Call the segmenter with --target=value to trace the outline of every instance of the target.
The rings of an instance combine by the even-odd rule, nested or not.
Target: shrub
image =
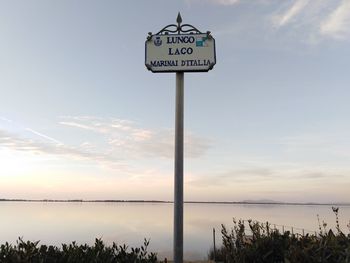
[[[72,263],[83,262],[92,263],[103,262],[110,263],[114,262],[127,263],[153,263],[157,262],[157,257],[155,253],[148,253],[147,248],[149,244],[148,240],[144,239],[144,245],[139,248],[129,248],[125,245],[119,247],[115,242],[111,247],[106,246],[101,239],[96,239],[94,245],[90,246],[86,244],[82,245],[77,245],[75,241],[70,244],[63,244],[61,249],[55,246],[39,245],[39,241],[34,242],[26,241],[26,242],[19,238],[16,245],[12,245],[7,242],[0,246],[0,262],[17,263],[17,262],[26,263],[42,263],[46,262],[59,263]]]
[[[281,233],[276,229],[271,228],[269,223],[263,224],[252,220],[248,220],[251,235],[246,235],[245,225],[243,220],[233,220],[234,226],[229,232],[223,224],[221,229],[223,244],[219,251],[217,260],[229,263],[239,262],[256,263],[272,263],[276,262],[297,263],[329,262],[331,263],[350,262],[350,234],[346,235],[339,229],[338,208],[333,208],[336,218],[336,234],[331,230],[327,231],[325,222],[322,229],[320,224],[320,233],[317,235],[311,235],[307,234],[304,236],[287,232]],[[213,260],[213,251],[209,255]]]

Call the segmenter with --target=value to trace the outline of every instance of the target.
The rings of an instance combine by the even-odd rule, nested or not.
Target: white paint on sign
[[[185,72],[198,71],[207,71],[213,68],[216,62],[215,45],[215,41],[213,37],[207,34],[170,34],[166,35],[152,35],[145,43],[146,50],[145,63],[146,67],[153,72],[174,72],[181,71]]]

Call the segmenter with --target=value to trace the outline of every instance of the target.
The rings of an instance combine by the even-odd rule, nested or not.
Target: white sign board
[[[153,72],[176,72],[180,71],[184,72],[205,71],[212,69],[216,62],[215,41],[213,37],[207,34],[168,34],[166,35],[153,35],[146,41],[145,46],[146,49],[145,62],[146,67]]]

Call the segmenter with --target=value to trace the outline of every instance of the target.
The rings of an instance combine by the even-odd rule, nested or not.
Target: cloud
[[[340,175],[328,174],[324,172],[316,171],[312,171],[310,172],[306,172],[300,175],[299,178],[302,179],[320,179],[324,178],[337,176],[338,177],[343,177],[343,175]]]
[[[215,173],[211,175],[202,176],[193,180],[189,181],[189,184],[198,187],[208,187],[217,186],[217,187],[229,185],[233,183],[242,183],[254,181],[261,181],[272,180],[273,178],[274,171],[268,168],[262,167],[256,168],[249,168],[235,169],[229,170],[225,172],[219,173]]]
[[[8,119],[4,117],[0,117],[0,120],[10,123],[12,123],[12,120]]]
[[[268,16],[273,26],[278,29],[278,34],[284,34],[284,36],[291,36],[296,39],[300,39],[307,43],[314,44],[320,43],[322,41],[331,38],[335,40],[344,40],[349,39],[350,33],[350,0],[321,1],[301,0],[295,0],[287,8],[281,7],[283,4],[274,5],[273,9],[278,10],[269,15]]]
[[[196,193],[200,193],[208,199],[227,200],[262,199],[270,199],[284,201],[299,202],[334,202],[347,200],[350,179],[349,174],[349,167],[341,168],[317,164],[317,165],[297,163],[269,162],[265,163],[260,166],[256,165],[251,167],[237,163],[225,166],[223,166],[221,171],[212,171],[211,173],[199,174],[191,174],[190,178],[187,177],[186,184],[189,194]]]
[[[259,186],[270,186],[274,187],[278,185],[286,185],[296,182],[307,185],[312,186],[312,182],[322,183],[323,182],[332,181],[336,182],[340,180],[344,181],[344,178],[350,178],[346,176],[349,172],[348,168],[343,169],[343,168],[334,167],[306,165],[295,163],[280,163],[276,162],[276,163],[265,164],[264,166],[246,167],[231,169],[221,172],[213,172],[210,174],[206,174],[198,176],[194,176],[188,181],[189,185],[199,188],[225,187],[228,188],[234,185],[241,188],[248,186],[252,187]]]
[[[130,126],[134,124],[131,121],[112,118],[103,118],[91,116],[64,116],[60,118],[64,120],[59,122],[60,124],[73,127],[87,130],[99,133],[105,133],[103,134],[113,133],[121,131],[129,131],[133,128]]]
[[[211,0],[212,3],[222,5],[235,5],[239,3],[241,1],[239,0]]]
[[[85,160],[92,161],[107,165],[111,167],[120,169],[125,167],[121,160],[110,155],[103,153],[91,152],[79,147],[74,147],[61,144],[54,144],[21,137],[22,136],[2,130],[0,130],[0,148],[6,148],[14,151],[18,151],[25,152],[33,154],[47,154],[52,155],[78,160]]]
[[[24,130],[30,132],[30,133],[40,137],[46,140],[53,142],[57,144],[63,144],[63,143],[53,138],[42,133],[37,131],[30,128],[26,128],[21,125],[18,124],[14,121],[4,117],[0,117],[0,120],[4,121],[11,125],[10,127]]]
[[[61,118],[64,120],[59,122],[60,124],[89,131],[103,135],[105,140],[111,148],[110,150],[115,153],[122,151],[130,157],[136,157],[140,158],[145,157],[152,157],[173,158],[174,154],[174,134],[171,130],[165,129],[157,130],[143,129],[138,127],[135,123],[130,121],[111,118],[105,118],[89,117],[85,116],[81,117],[77,116],[76,117],[68,116]],[[185,156],[189,158],[197,158],[203,156],[210,147],[210,140],[200,137],[190,133],[187,133],[184,138],[185,148]]]
[[[306,155],[310,160],[310,158],[327,161],[332,160],[336,161],[340,164],[344,159],[347,164],[347,160],[350,156],[350,153],[348,149],[350,145],[350,136],[344,131],[340,132],[332,133],[331,134],[327,133],[317,132],[291,136],[285,137],[280,139],[277,143],[284,147],[283,150],[287,153],[293,153]]]
[[[34,130],[30,128],[28,128],[24,129],[38,136],[53,142],[59,144],[59,145],[63,145],[63,143],[55,139],[44,134]]]
[[[283,41],[277,46],[287,46],[296,41],[305,44],[315,45],[328,40],[350,40],[350,0],[333,0],[335,1],[319,0],[315,1],[309,0],[294,0],[282,1],[264,0],[248,1],[208,0],[204,2],[225,6],[231,5],[236,7],[237,15],[225,20],[227,22],[214,25],[214,35],[218,36],[233,37],[238,37],[243,40],[251,42],[256,42],[257,38],[260,40],[277,41]],[[202,3],[200,0],[188,0],[189,2]]]
[[[127,151],[133,155],[141,157],[153,157],[170,158],[174,158],[174,132],[167,130],[160,130],[162,131],[153,132],[147,131],[147,137],[142,137],[142,140],[139,140],[137,136],[135,139],[135,134],[132,134],[131,138],[124,139],[124,151]],[[184,139],[185,150],[185,157],[192,158],[198,158],[204,155],[210,146],[210,141],[206,139],[196,136],[192,134],[187,134]],[[116,146],[120,146],[120,141],[117,141],[117,144],[111,142],[111,144]]]
[[[22,135],[5,129],[0,129],[0,148],[6,148],[14,151],[18,151],[38,155],[51,155],[63,158],[92,162],[111,169],[123,170],[123,172],[136,171],[133,167],[138,166],[136,160],[155,158],[174,158],[174,135],[173,131],[166,129],[155,130],[139,128],[134,122],[112,118],[102,118],[90,116],[67,116],[61,118],[60,124],[65,127],[77,129],[69,134],[74,143],[70,145],[66,144],[47,135],[30,128],[26,128],[18,126],[16,130],[29,132],[37,137],[29,136],[27,132]],[[212,144],[209,140],[195,135],[191,133],[187,133],[184,140],[185,146],[185,157],[190,158],[197,158],[203,156]]]
[[[217,5],[221,5],[225,6],[236,5],[241,2],[239,1],[241,0],[205,0],[206,2]],[[201,3],[204,1],[202,0],[186,0],[186,3],[189,4],[194,3],[192,2]]]
[[[320,29],[320,33],[323,35],[332,37],[337,38],[344,38],[344,37],[349,35],[350,31],[350,1],[348,0],[343,0],[329,16],[321,24]]]
[[[300,14],[307,5],[309,1],[310,0],[298,0],[294,2],[289,9],[282,14],[276,17],[275,20],[276,25],[279,27],[283,26],[290,22],[299,14]]]
[[[267,0],[245,1],[205,0],[205,2],[224,6],[231,5],[236,7],[237,14],[231,18],[226,19],[224,23],[220,22],[214,26],[213,31],[214,35],[228,37],[237,37],[243,41],[250,43],[254,43],[258,40],[270,41],[268,42],[270,48],[273,41],[282,41],[282,43],[276,43],[279,47],[287,47],[296,42],[300,42],[304,44],[310,44],[313,46],[328,40],[350,40],[350,0],[333,0],[335,1],[319,0],[315,1],[309,0],[297,0],[279,1]],[[191,3],[203,3],[199,0],[187,0]]]
[[[327,147],[333,144],[334,142],[338,137],[335,135],[331,135],[316,133],[304,133],[306,134],[302,134],[296,135],[283,137],[279,139],[278,143],[287,147],[291,149],[299,147],[302,148],[314,148],[318,149]]]

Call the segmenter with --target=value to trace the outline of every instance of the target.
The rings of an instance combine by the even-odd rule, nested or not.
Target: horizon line
[[[30,199],[14,198],[16,199],[8,198],[0,198],[0,202],[68,202],[77,203],[81,202],[90,203],[101,203],[105,202],[106,203],[110,202],[119,203],[174,203],[174,201],[166,200],[153,200],[131,199]],[[212,204],[244,204],[275,205],[335,205],[350,206],[350,203],[346,202],[319,203],[317,202],[287,202],[275,201],[271,200],[267,201],[252,200],[246,201],[193,201],[184,201],[184,203]]]

